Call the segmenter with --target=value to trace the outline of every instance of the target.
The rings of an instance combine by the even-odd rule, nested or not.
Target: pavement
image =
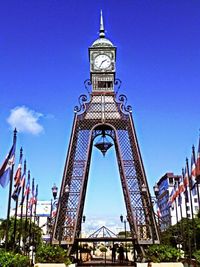
[[[80,263],[77,265],[82,267],[85,266],[104,266],[109,267],[113,266],[117,267],[122,266],[133,266],[133,262],[128,261],[128,262],[119,263],[118,261],[114,262],[110,261],[112,260],[106,259],[107,260],[103,259],[92,259],[92,260]]]

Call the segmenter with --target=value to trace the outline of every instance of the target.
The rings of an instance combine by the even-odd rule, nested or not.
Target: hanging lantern
[[[102,152],[102,153],[104,157],[106,153],[109,148],[113,146],[113,144],[107,140],[106,135],[105,137],[105,133],[103,130],[102,135],[99,141],[97,143],[96,142],[94,146]]]

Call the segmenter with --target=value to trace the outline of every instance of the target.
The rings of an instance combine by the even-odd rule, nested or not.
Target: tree
[[[42,231],[40,227],[33,222],[31,222],[31,229],[30,226],[30,220],[27,220],[27,224],[25,220],[26,219],[22,219],[22,225],[20,219],[17,219],[16,224],[16,231],[15,240],[13,240],[14,226],[14,217],[11,217],[10,221],[9,219],[8,245],[8,249],[13,250],[14,247],[15,251],[20,251],[21,249],[19,245],[19,239],[21,235],[21,240],[23,240],[23,245],[26,249],[28,252],[29,246],[33,246],[35,247],[39,245],[42,241]],[[1,240],[5,240],[6,232],[7,226],[6,228],[7,221],[6,219],[1,221],[0,226],[0,238]],[[3,242],[2,247],[4,247],[4,243]]]
[[[161,233],[161,243],[169,245],[173,247],[177,247],[178,244],[181,244],[186,256],[193,254],[191,253],[195,250],[195,246],[194,244],[196,239],[196,246],[197,250],[200,249],[200,214],[199,214],[192,220],[193,219],[184,218],[175,225],[169,227],[166,231],[162,232]]]

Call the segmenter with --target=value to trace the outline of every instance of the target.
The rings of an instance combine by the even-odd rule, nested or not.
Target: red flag
[[[192,150],[191,165],[190,183],[190,189],[193,195],[193,196],[197,194],[196,185],[196,169],[195,154],[195,149],[193,145]]]
[[[183,181],[185,189],[188,187],[189,183],[189,179],[188,174],[186,170],[185,168],[185,170],[184,181]]]
[[[197,155],[196,168],[196,178],[200,178],[200,136],[199,138],[199,142]]]
[[[23,158],[22,152],[22,148],[20,151],[20,157],[19,162],[16,173],[15,174],[14,179],[15,183],[14,186],[16,187],[20,185],[21,177],[22,162],[22,156]]]

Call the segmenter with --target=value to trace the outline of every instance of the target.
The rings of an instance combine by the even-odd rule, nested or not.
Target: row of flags
[[[0,185],[4,188],[13,180],[14,184],[13,186],[13,190],[11,194],[12,199],[15,201],[19,201],[20,194],[21,194],[21,198],[20,205],[23,205],[25,199],[28,199],[28,203],[29,207],[28,206],[29,210],[32,206],[37,204],[38,190],[38,185],[35,186],[34,177],[32,180],[32,188],[31,186],[30,175],[30,171],[26,175],[26,160],[24,160],[24,165],[22,171],[23,157],[23,151],[21,147],[20,152],[19,162],[13,179],[13,171],[15,162],[16,142],[16,131],[15,129],[14,134],[13,144],[0,169]],[[31,194],[30,198],[29,199],[30,192]]]
[[[199,136],[199,141],[197,154],[197,158],[195,158],[195,150],[194,145],[192,149],[191,164],[190,169],[189,166],[188,159],[186,159],[186,165],[184,169],[182,169],[182,174],[179,178],[178,182],[176,183],[175,184],[173,189],[170,194],[168,202],[168,206],[170,207],[173,203],[175,201],[178,199],[178,205],[181,206],[182,202],[182,198],[184,197],[186,202],[190,201],[189,200],[189,195],[190,193],[194,196],[198,194],[198,185],[200,177],[200,138]]]

